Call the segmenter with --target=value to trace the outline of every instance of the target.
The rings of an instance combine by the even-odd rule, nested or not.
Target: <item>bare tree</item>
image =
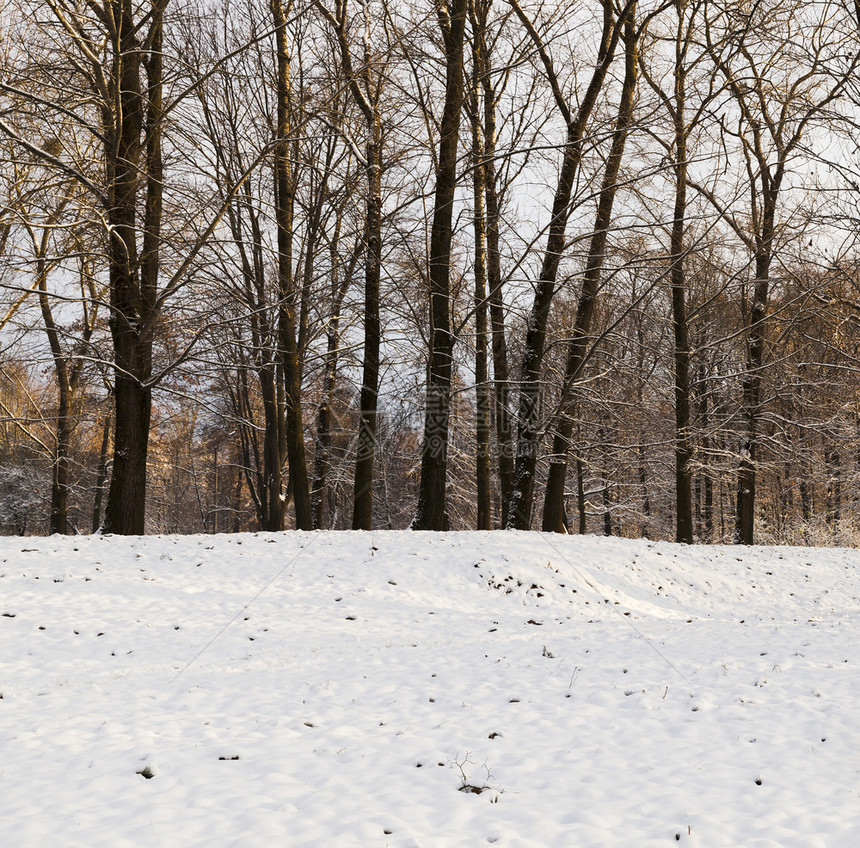
[[[382,62],[371,45],[373,9],[370,0],[363,1],[363,32],[361,62],[357,71],[353,66],[349,29],[349,0],[336,0],[333,13],[320,1],[316,6],[334,31],[343,74],[351,95],[364,120],[364,153],[359,159],[366,178],[365,213],[365,282],[363,315],[364,329],[364,348],[360,402],[361,413],[355,466],[353,528],[368,530],[372,527],[373,472],[376,443],[376,423],[379,385],[381,328],[380,317],[380,282],[382,263],[382,219],[383,215],[382,178],[384,155],[380,101],[383,85]]]
[[[451,0],[450,4],[440,3],[437,7],[437,18],[444,42],[446,83],[444,105],[439,131],[439,142],[433,217],[429,247],[430,329],[430,343],[425,422],[418,504],[412,527],[419,530],[445,530],[447,523],[445,497],[447,478],[447,459],[453,347],[450,310],[451,303],[450,276],[453,207],[456,184],[460,119],[464,95],[464,50],[466,14],[466,0]]]
[[[616,15],[612,0],[602,0],[603,23],[598,52],[591,77],[575,112],[564,95],[547,47],[532,21],[515,1],[511,5],[531,37],[550,84],[555,105],[564,120],[566,136],[542,263],[527,324],[520,378],[517,439],[517,453],[513,488],[507,526],[513,529],[529,529],[534,498],[535,472],[541,431],[538,408],[543,358],[547,335],[547,323],[556,289],[558,271],[565,244],[567,224],[574,184],[583,154],[587,126],[614,57],[627,12],[633,4],[629,2],[620,16]]]
[[[855,48],[845,57],[832,39],[827,10],[793,5],[771,9],[755,6],[746,14],[729,7],[708,5],[704,25],[708,49],[737,110],[737,118],[722,117],[719,125],[724,139],[733,141],[742,156],[749,206],[743,219],[709,186],[691,182],[710,201],[753,258],[753,276],[749,292],[742,296],[746,353],[742,384],[742,431],[738,472],[735,541],[744,544],[754,544],[757,459],[760,447],[761,395],[772,265],[778,247],[779,229],[778,211],[781,193],[792,163],[813,123],[839,98],[857,66],[859,56]]]
[[[626,143],[634,118],[634,104],[638,75],[638,46],[639,34],[635,20],[636,8],[635,3],[627,9],[624,25],[625,72],[612,139],[602,182],[591,240],[571,338],[568,345],[560,405],[559,419],[553,439],[551,464],[544,498],[543,531],[566,532],[565,523],[564,497],[571,437],[574,425],[569,406],[569,398],[572,385],[579,378],[586,359],[595,303],[598,293],[615,198],[617,193],[619,173]]]

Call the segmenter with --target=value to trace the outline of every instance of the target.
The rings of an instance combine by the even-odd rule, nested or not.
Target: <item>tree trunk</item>
[[[642,508],[645,519],[641,532],[642,538],[650,538],[650,521],[651,509],[648,482],[645,445],[640,444],[638,449],[639,461],[639,480],[642,493]]]
[[[612,526],[611,499],[609,482],[604,473],[604,485],[602,491],[602,501],[604,509],[603,518],[603,536],[612,536]]]
[[[103,532],[127,535],[142,535],[145,530],[145,506],[148,442],[151,408],[151,391],[134,378],[118,372],[115,383],[115,448]],[[120,369],[130,353],[134,353],[137,346],[133,340],[125,349],[119,347]]]
[[[466,0],[451,0],[449,17],[445,6],[438,6],[437,11],[446,49],[446,93],[441,123],[433,221],[431,229],[429,267],[430,311],[430,353],[419,496],[413,528],[419,530],[446,530],[448,522],[446,508],[447,451],[452,365],[453,338],[450,322],[450,256],[460,117],[464,90],[464,58],[463,53],[466,11]]]
[[[704,541],[708,543],[713,543],[714,524],[714,510],[713,481],[710,463],[712,455],[712,437],[708,435],[711,426],[710,415],[710,388],[707,382],[704,363],[699,366],[697,377],[696,392],[698,400],[698,422],[703,434],[701,444],[703,471],[699,474],[702,479],[703,497],[702,519],[704,530],[701,534]]]
[[[842,492],[841,469],[841,457],[838,447],[832,447],[825,453],[825,466],[828,472],[827,503],[827,512],[826,521],[837,530],[841,520]]]
[[[638,74],[638,34],[635,28],[635,7],[630,9],[624,24],[625,58],[625,74],[612,141],[601,188],[593,235],[591,241],[571,340],[568,345],[567,360],[560,406],[560,418],[553,441],[549,476],[545,493],[542,530],[564,533],[564,495],[573,423],[570,396],[573,386],[580,376],[586,360],[588,342],[606,251],[607,240],[618,183],[618,176],[628,134],[633,121],[633,106]]]
[[[65,535],[68,531],[69,450],[74,427],[71,418],[68,397],[61,396],[58,411],[56,430],[56,445],[54,461],[50,521],[50,532]]]
[[[754,545],[754,519],[755,511],[759,420],[760,416],[761,374],[764,358],[765,325],[769,288],[769,271],[774,230],[774,221],[777,190],[765,194],[764,221],[756,258],[756,277],[753,288],[753,298],[749,310],[747,337],[747,360],[742,382],[742,419],[744,426],[738,475],[734,541],[738,544]]]
[[[340,312],[359,253],[357,248],[353,253],[347,270],[341,277],[338,272],[340,232],[341,221],[339,216],[330,246],[332,309],[326,331],[327,343],[324,368],[323,395],[318,409],[317,430],[312,497],[314,529],[324,529],[326,525],[329,491],[328,476],[331,464],[332,425],[332,408],[334,403],[340,347]]]
[[[371,22],[370,3],[364,1],[364,30],[362,68],[357,74],[353,70],[352,55],[347,32],[348,14],[347,1],[337,3],[334,15],[318,0],[316,6],[334,31],[347,84],[353,99],[365,121],[365,159],[363,163],[367,184],[365,203],[365,281],[363,319],[364,323],[364,347],[360,401],[360,413],[354,481],[352,529],[357,530],[372,529],[374,464],[376,443],[381,334],[380,309],[381,258],[382,254],[382,123],[379,109],[380,79],[373,73],[374,59],[371,48]]]
[[[111,427],[111,416],[108,412],[104,419],[101,445],[95,485],[95,494],[93,507],[92,528],[92,533],[97,533],[101,526],[101,510],[104,492],[104,485],[107,478],[107,458],[110,441]]]
[[[476,34],[473,34],[473,72],[469,95],[469,111],[472,133],[474,255],[476,429],[476,478],[477,500],[476,530],[491,530],[490,447],[490,406],[491,394],[488,379],[487,339],[488,335],[486,223],[484,205],[486,176],[484,166],[485,153],[481,136],[479,93],[480,64]],[[470,3],[470,12],[473,30],[477,29],[475,15]]]
[[[799,490],[801,502],[801,514],[805,523],[810,522],[813,514],[813,501],[807,477],[804,472],[799,481]]]
[[[362,386],[360,397],[360,416],[354,484],[353,529],[372,530],[374,461],[376,444],[381,332],[380,305],[382,199],[382,153],[381,120],[376,103],[367,117],[367,143],[366,147],[368,192],[366,206],[366,252],[364,306],[364,348]]]
[[[586,125],[596,103],[615,51],[620,32],[615,20],[611,1],[604,1],[604,23],[597,62],[589,84],[574,118],[561,95],[559,85],[544,43],[517,3],[512,0],[512,6],[535,44],[553,88],[556,104],[565,120],[567,128],[566,142],[554,198],[543,260],[528,321],[521,371],[518,413],[517,452],[512,493],[507,526],[512,529],[529,529],[534,497],[534,480],[541,429],[538,412],[541,375],[549,314],[555,293],[559,264],[565,247],[566,229],[574,183],[582,156]]]
[[[272,532],[283,530],[285,506],[283,495],[283,480],[282,475],[283,457],[280,441],[281,420],[282,416],[277,397],[277,373],[274,362],[268,361],[258,372],[260,388],[263,405],[263,484],[261,488],[261,530]]]
[[[289,484],[294,499],[296,529],[311,530],[313,525],[309,482],[306,459],[301,401],[301,370],[300,353],[297,342],[295,282],[293,278],[293,212],[295,185],[290,159],[291,121],[291,93],[290,66],[286,28],[287,22],[282,0],[271,0],[271,8],[276,34],[277,56],[277,122],[276,137],[280,143],[275,151],[276,211],[278,250],[279,316],[279,345],[283,371],[283,383],[286,425],[285,430],[286,452],[289,463]]]
[[[676,542],[689,544],[693,543],[693,515],[690,465],[693,453],[691,426],[690,381],[690,355],[686,305],[685,246],[687,170],[687,132],[685,112],[686,82],[684,27],[683,15],[679,13],[674,84],[675,191],[674,215],[671,235],[670,280],[674,336],[675,462],[676,522]]]
[[[483,95],[483,153],[481,166],[483,179],[485,204],[486,267],[492,345],[494,417],[498,454],[498,470],[501,501],[501,527],[507,527],[514,472],[514,447],[511,408],[511,388],[508,361],[501,264],[499,223],[500,216],[495,165],[496,145],[496,93],[493,83],[491,54],[486,41],[487,20],[492,0],[475,0],[473,24],[476,59],[479,80]]]
[[[37,239],[29,224],[25,224],[30,234],[36,253],[37,290],[44,328],[52,355],[58,399],[52,466],[51,506],[48,532],[65,535],[68,531],[69,459],[74,423],[72,419],[72,405],[81,368],[80,361],[72,362],[63,352],[60,332],[55,323],[47,289],[49,266],[46,255],[50,242],[51,227],[44,228],[41,239]],[[85,310],[83,345],[88,342],[93,328],[87,323]],[[60,205],[65,207],[65,200]]]
[[[110,210],[109,278],[111,309],[110,325],[115,358],[115,426],[113,466],[104,520],[105,533],[144,534],[145,527],[147,463],[151,410],[152,338],[158,280],[163,188],[163,170],[161,150],[162,126],[162,23],[166,0],[153,2],[149,49],[145,54],[138,41],[139,28],[133,20],[134,7],[131,0],[115,0],[112,6],[117,24],[115,63],[118,111],[105,135],[105,153],[109,172]],[[138,257],[137,204],[141,184],[145,185],[142,255]],[[147,86],[142,90],[141,72],[145,55]]]
[[[587,532],[587,516],[584,487],[584,474],[583,463],[581,459],[577,458],[576,463],[577,485],[578,528],[579,535],[585,535]]]

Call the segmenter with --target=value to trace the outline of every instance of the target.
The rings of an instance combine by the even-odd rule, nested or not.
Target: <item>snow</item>
[[[707,547],[532,533],[289,533],[277,534],[130,538],[98,537],[0,538],[0,844],[11,846],[399,846],[721,846],[856,846],[860,829],[860,601],[856,551],[835,549]]]

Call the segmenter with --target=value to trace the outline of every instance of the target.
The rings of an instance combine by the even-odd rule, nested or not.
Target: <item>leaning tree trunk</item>
[[[588,342],[606,251],[607,240],[618,183],[618,176],[626,142],[633,120],[638,64],[637,33],[634,18],[635,12],[632,8],[624,24],[626,53],[625,62],[625,75],[616,122],[599,198],[594,231],[591,241],[571,340],[568,347],[566,368],[562,393],[560,417],[553,441],[551,462],[544,502],[543,531],[566,533],[565,521],[564,496],[573,423],[570,395],[574,384],[579,378],[586,360]]]
[[[44,328],[52,355],[58,398],[52,465],[51,503],[49,529],[52,534],[66,534],[68,529],[69,471],[69,457],[74,426],[72,415],[72,404],[76,391],[82,360],[73,361],[63,353],[61,333],[55,322],[47,290],[47,279],[50,267],[46,256],[49,246],[52,227],[45,227],[39,240],[28,223],[24,223],[30,234],[36,253],[36,286]],[[85,346],[93,332],[85,310],[83,335],[80,341]],[[68,196],[61,204],[58,211],[65,206]]]
[[[575,116],[562,96],[560,86],[544,43],[530,21],[515,0],[510,0],[514,10],[527,30],[543,63],[552,88],[556,104],[565,120],[567,128],[566,141],[553,203],[544,256],[528,321],[521,370],[518,415],[516,459],[513,486],[507,525],[510,529],[529,529],[534,498],[534,480],[541,430],[538,411],[541,375],[549,314],[555,292],[560,260],[565,247],[567,223],[575,180],[582,157],[586,125],[597,101],[614,54],[621,29],[616,22],[611,1],[604,1],[604,22],[598,57],[591,79]]]

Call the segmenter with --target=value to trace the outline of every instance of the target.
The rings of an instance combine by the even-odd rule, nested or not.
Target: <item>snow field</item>
[[[0,538],[0,844],[14,846],[399,846],[669,846],[855,846],[860,843],[860,697],[857,654],[860,609],[856,551],[828,549],[686,547],[652,542],[507,532],[434,534],[378,532],[127,538],[105,537]]]

